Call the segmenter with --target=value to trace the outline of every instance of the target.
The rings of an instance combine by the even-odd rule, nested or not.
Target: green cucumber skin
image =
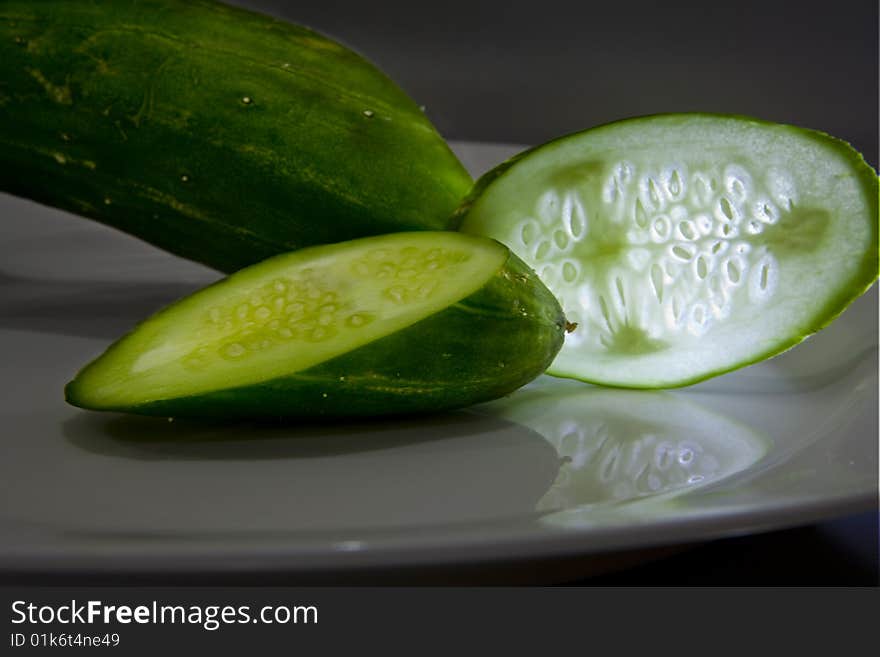
[[[300,247],[404,230],[442,229],[473,181],[416,104],[381,72],[357,54],[308,29],[211,1],[153,0],[88,2],[7,0],[0,11],[0,189],[97,220],[181,256],[227,272]]]
[[[686,121],[694,116],[723,120],[737,120],[771,128],[788,130],[797,135],[830,146],[850,162],[870,205],[875,220],[870,226],[876,248],[863,254],[859,267],[859,271],[847,293],[829,299],[816,313],[816,321],[804,330],[774,345],[750,359],[731,367],[711,370],[690,378],[655,384],[628,385],[556,370],[551,365],[546,374],[560,378],[572,379],[599,386],[626,389],[670,389],[686,387],[756,364],[781,354],[796,346],[830,324],[851,304],[874,284],[880,276],[880,181],[876,172],[848,142],[823,132],[798,126],[780,124],[744,115],[709,113],[684,113],[680,114],[656,114],[632,117],[604,124],[574,133],[568,134],[520,152],[481,176],[464,198],[450,220],[450,229],[460,230],[470,210],[492,184],[519,162],[546,148],[573,137],[623,124],[660,119],[668,121]]]
[[[209,418],[333,418],[402,415],[450,410],[502,397],[542,374],[563,345],[566,321],[557,300],[524,262],[511,253],[503,268],[477,292],[455,304],[404,329],[301,372],[258,384],[131,406],[94,409],[159,416]],[[87,409],[88,390],[82,390],[79,378],[88,368],[65,387],[66,399],[70,403]]]

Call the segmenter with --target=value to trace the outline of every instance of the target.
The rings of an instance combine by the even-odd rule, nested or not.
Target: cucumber
[[[671,114],[624,120],[562,138],[520,154],[482,177],[456,214],[455,224],[464,232],[493,237],[505,243],[539,274],[544,283],[557,295],[570,322],[578,323],[548,373],[611,386],[657,388],[687,385],[779,354],[825,326],[873,283],[878,276],[878,180],[876,174],[848,144],[818,132],[741,117],[698,114]]]
[[[183,257],[229,272],[272,256],[306,246],[404,230],[441,230],[473,181],[416,104],[386,76],[356,53],[308,29],[215,2],[172,0],[73,2],[66,0],[5,0],[0,6],[0,190],[95,219]]]
[[[367,238],[280,255],[240,271],[165,308],[118,341],[77,375],[65,390],[68,402],[84,408],[178,417],[318,417],[369,416],[445,410],[503,396],[542,373],[561,347],[566,324],[557,300],[519,259],[496,241],[450,232],[412,232]]]

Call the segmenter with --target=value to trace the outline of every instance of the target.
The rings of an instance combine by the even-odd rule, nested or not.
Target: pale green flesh
[[[650,387],[679,385],[738,367],[782,350],[822,327],[849,300],[857,296],[876,275],[876,185],[873,198],[838,142],[810,137],[794,129],[738,119],[692,115],[686,118],[672,116],[622,122],[553,142],[517,160],[481,192],[467,212],[460,230],[497,238],[533,267],[561,304],[569,321],[578,324],[548,372],[611,385]]]
[[[203,393],[235,386],[244,386],[299,372],[411,325],[463,299],[481,288],[504,264],[509,252],[496,242],[454,233],[416,232],[362,239],[337,245],[316,247],[278,256],[237,273],[154,315],[78,376],[80,390],[88,390],[89,403],[97,407],[122,406]]]

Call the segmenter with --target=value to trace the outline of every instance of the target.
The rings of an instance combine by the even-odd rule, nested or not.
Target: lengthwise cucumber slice
[[[68,402],[85,408],[173,416],[366,416],[450,409],[505,395],[543,372],[561,347],[566,323],[557,301],[524,264],[496,241],[449,232],[415,232],[368,238],[281,255],[245,269],[162,310],[119,341],[76,376],[66,389]]]
[[[579,325],[549,370],[551,374],[622,387],[669,387],[690,384],[778,354],[823,327],[872,284],[878,273],[878,182],[875,172],[845,143],[818,132],[739,117],[681,113],[626,120],[565,137],[519,155],[482,177],[457,214],[463,231],[500,239],[533,268],[559,299],[569,320]]]

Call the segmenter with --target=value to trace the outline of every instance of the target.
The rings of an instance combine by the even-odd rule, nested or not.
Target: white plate
[[[872,508],[877,503],[877,294],[874,288],[825,331],[778,358],[687,389],[671,392],[625,392],[543,377],[508,398],[463,411],[418,419],[311,426],[209,425],[83,412],[64,404],[61,389],[78,368],[146,314],[217,277],[210,271],[167,255],[115,231],[7,195],[0,199],[0,433],[0,570],[11,572],[121,573],[279,571],[332,576],[352,567],[385,573],[407,565],[455,564],[568,555],[599,559],[599,554],[650,548],[804,523]],[[460,157],[476,173],[516,151],[513,146],[456,144]]]

